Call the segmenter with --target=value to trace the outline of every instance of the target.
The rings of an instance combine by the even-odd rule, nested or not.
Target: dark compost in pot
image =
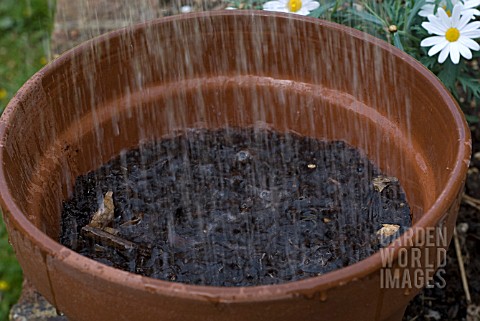
[[[64,204],[61,241],[65,245],[88,257],[117,268],[155,278],[191,284],[222,286],[248,286],[274,284],[317,276],[362,260],[393,240],[411,226],[410,211],[397,178],[386,177],[361,153],[342,142],[326,142],[289,133],[280,133],[269,130],[231,128],[215,131],[187,130],[174,136],[127,151],[95,171],[77,178],[72,199]],[[107,202],[112,203],[111,216],[100,223],[94,215]],[[388,236],[384,231],[388,224],[393,229]]]

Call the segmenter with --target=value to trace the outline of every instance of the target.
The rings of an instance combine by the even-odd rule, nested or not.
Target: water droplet
[[[271,191],[267,190],[262,190],[259,194],[259,196],[262,200],[267,201],[271,201]]]
[[[235,157],[238,162],[246,162],[251,159],[251,155],[249,151],[247,150],[242,150],[238,152]]]

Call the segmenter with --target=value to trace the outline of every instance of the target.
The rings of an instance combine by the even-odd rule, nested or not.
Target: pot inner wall
[[[421,217],[424,208],[433,202],[433,189],[424,188],[433,181],[433,175],[421,153],[416,150],[414,144],[390,121],[373,109],[357,101],[350,95],[317,86],[301,83],[294,83],[260,77],[249,76],[245,77],[214,77],[207,79],[187,81],[149,88],[145,91],[130,94],[129,99],[117,99],[95,109],[94,114],[87,114],[61,135],[39,162],[38,172],[34,175],[28,192],[31,200],[26,210],[33,215],[34,223],[54,239],[58,240],[61,204],[71,193],[76,177],[97,168],[105,162],[118,155],[124,149],[136,147],[139,143],[163,137],[186,128],[217,128],[251,126],[273,129],[284,132],[295,132],[302,135],[327,140],[342,140],[360,149],[389,175],[398,177],[406,190],[412,209],[414,218]],[[243,98],[240,105],[237,97]],[[197,89],[201,83],[201,92]]]
[[[9,123],[3,142],[3,165],[8,171],[7,184],[17,205],[30,221],[53,239],[58,240],[61,204],[70,194],[76,177],[100,166],[127,148],[135,147],[141,142],[162,137],[182,128],[216,128],[232,126],[264,126],[280,131],[294,131],[301,135],[328,140],[343,140],[363,151],[387,175],[398,177],[405,191],[412,210],[414,224],[432,206],[449,179],[459,152],[459,134],[453,111],[456,107],[434,76],[387,45],[359,33],[324,22],[269,15],[220,15],[189,17],[152,22],[147,28],[141,26],[105,36],[77,48],[60,58],[38,74],[23,87],[4,116]],[[265,27],[274,25],[275,33]]]

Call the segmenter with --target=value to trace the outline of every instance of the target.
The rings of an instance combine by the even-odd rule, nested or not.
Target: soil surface
[[[367,257],[411,226],[410,211],[397,178],[385,176],[355,149],[342,142],[325,142],[288,133],[284,134],[264,129],[238,129],[189,130],[123,153],[99,169],[77,178],[72,199],[64,203],[61,243],[84,255],[114,267],[160,279],[191,284],[223,286],[247,286],[273,284],[316,276],[354,263]]]

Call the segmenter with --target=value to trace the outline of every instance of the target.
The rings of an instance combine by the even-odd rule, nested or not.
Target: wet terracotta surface
[[[0,185],[5,221],[25,274],[45,297],[73,320],[118,320],[118,314],[129,320],[138,319],[138,310],[145,320],[224,320],[291,320],[299,318],[310,320],[400,320],[407,303],[419,289],[380,289],[381,256],[377,254],[352,266],[311,279],[279,285],[247,288],[220,288],[182,285],[155,280],[115,270],[82,257],[57,243],[61,201],[66,198],[76,176],[99,166],[123,150],[181,127],[217,127],[247,125],[270,126],[280,131],[291,130],[312,137],[344,140],[361,149],[388,174],[399,178],[413,207],[414,230],[435,226],[446,226],[451,237],[470,154],[470,138],[462,114],[448,93],[435,77],[411,58],[380,41],[347,28],[313,19],[244,11],[205,14],[168,18],[99,38],[60,57],[30,80],[11,102],[0,123],[1,150]],[[402,242],[420,241],[420,234],[405,236],[391,248],[397,254]],[[422,254],[434,265],[439,263],[423,247]],[[232,59],[240,53],[247,59],[245,64]],[[239,96],[242,100],[242,112],[237,108]],[[261,50],[252,50],[254,44],[262,44]],[[140,82],[133,81],[140,72],[143,76]],[[275,34],[265,27],[276,25]],[[263,106],[262,114],[251,106]],[[406,269],[394,264],[401,274]],[[203,35],[194,38],[192,30]],[[164,57],[176,57],[166,63]],[[151,64],[141,64],[146,58]]]

